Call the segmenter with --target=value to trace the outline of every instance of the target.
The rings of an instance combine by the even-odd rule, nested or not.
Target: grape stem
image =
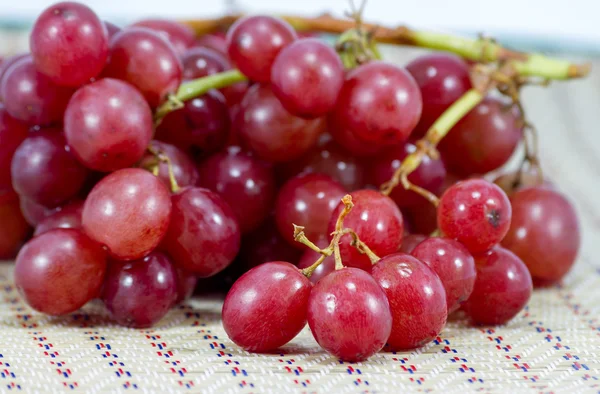
[[[152,155],[154,155],[158,162],[156,163],[152,163],[148,169],[154,174],[152,175],[158,176],[159,170],[159,162],[163,162],[167,164],[169,178],[171,190],[172,193],[177,193],[181,189],[178,184],[175,177],[172,163],[169,157],[162,151],[150,145],[147,149]]]

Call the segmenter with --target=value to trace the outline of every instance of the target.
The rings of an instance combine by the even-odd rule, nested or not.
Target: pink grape
[[[178,56],[180,56],[184,54],[187,49],[195,45],[195,34],[192,29],[185,25],[172,20],[164,19],[146,19],[137,22],[132,25],[133,26],[148,28],[156,32],[170,42]]]
[[[82,228],[81,219],[83,208],[83,201],[75,201],[61,207],[55,212],[41,220],[35,229],[34,236],[36,236],[56,228],[67,228],[80,229]]]
[[[191,158],[184,152],[175,146],[159,141],[154,140],[150,142],[150,147],[168,157],[170,162],[173,174],[179,187],[192,186],[196,186],[199,178],[199,174],[195,164]],[[171,188],[169,173],[169,164],[156,158],[155,155],[147,151],[137,166],[141,168],[149,169],[153,166],[158,166],[158,177],[164,183],[167,188]]]

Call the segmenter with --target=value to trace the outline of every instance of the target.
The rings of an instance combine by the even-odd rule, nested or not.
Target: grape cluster
[[[449,314],[461,309],[477,324],[504,324],[526,305],[534,283],[547,286],[560,280],[575,261],[580,241],[577,218],[569,201],[550,184],[522,180],[517,188],[514,176],[488,183],[482,176],[505,165],[523,136],[519,113],[497,98],[486,98],[455,125],[440,145],[440,156],[427,155],[407,180],[440,199],[437,208],[420,195],[399,186],[388,196],[376,189],[391,178],[436,119],[472,87],[468,63],[448,53],[424,55],[403,67],[372,58],[347,71],[335,48],[315,37],[302,37],[284,20],[267,16],[242,17],[226,32],[197,37],[187,26],[169,20],[144,20],[122,29],[102,20],[85,5],[66,1],[49,7],[38,17],[30,36],[30,53],[13,56],[0,63],[0,255],[8,259],[18,252],[14,276],[18,291],[33,309],[53,316],[70,313],[99,297],[116,323],[133,327],[151,327],[175,305],[190,297],[199,278],[203,288],[233,283],[223,305],[223,326],[233,342],[252,352],[272,351],[293,339],[307,323],[320,346],[345,361],[363,360],[384,348],[391,350],[413,349],[429,342],[441,332]],[[180,103],[177,94],[185,82],[219,75],[238,69],[245,77]],[[164,117],[157,115],[166,102],[174,104]]]

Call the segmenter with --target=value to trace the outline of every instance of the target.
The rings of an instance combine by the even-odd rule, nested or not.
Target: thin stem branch
[[[368,246],[368,245],[361,240],[354,230],[350,229],[343,229],[344,234],[350,234],[352,238],[351,246],[355,247],[361,254],[366,254],[370,260],[372,264],[376,264],[381,258],[375,254]]]

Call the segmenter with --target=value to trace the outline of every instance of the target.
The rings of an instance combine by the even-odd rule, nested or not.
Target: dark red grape
[[[27,222],[23,216],[19,207],[19,200],[14,196],[5,196],[0,199],[0,259],[6,259],[13,258],[18,249],[22,243],[30,233],[30,228]]]
[[[131,26],[143,27],[148,28],[156,32],[170,42],[176,52],[179,56],[183,55],[187,49],[195,45],[195,34],[193,30],[187,26],[176,21],[165,19],[145,19],[135,23]]]
[[[345,361],[351,362],[362,361],[381,350],[390,336],[392,328],[392,316],[389,303],[385,293],[371,275],[362,270],[354,268],[345,268],[330,273],[317,282],[311,292],[308,302],[308,323],[313,335],[320,346],[335,356]]]
[[[27,56],[14,63],[5,73],[0,88],[0,96],[5,98],[4,103],[7,112],[15,118],[31,125],[47,125],[61,122],[68,103],[74,91],[72,88],[59,86],[55,84],[46,76],[37,71],[31,57]]]
[[[235,127],[239,134],[243,144],[251,149],[262,159],[274,162],[282,162],[295,160],[310,150],[316,143],[320,134],[325,131],[326,123],[323,118],[308,120],[294,116],[285,110],[268,85],[255,84],[251,87],[240,104],[240,108],[234,121]]]
[[[102,299],[112,318],[124,326],[139,328],[150,327],[166,315],[177,299],[178,292],[177,274],[167,255],[155,251],[142,259],[128,262],[112,261],[109,265],[102,293]]]
[[[532,279],[524,263],[514,254],[505,248],[498,246],[476,258],[477,277],[474,288],[468,300],[463,304],[463,308],[475,324],[485,325],[498,325],[506,323],[514,317],[524,308],[532,293]]]
[[[113,36],[114,36],[122,30],[121,28],[114,24],[110,22],[106,21],[104,21],[104,24],[106,28],[109,41],[111,40]]]
[[[402,245],[398,251],[404,253],[409,254],[422,242],[428,239],[429,237],[425,235],[421,234],[409,234],[403,236]]]
[[[11,162],[14,154],[19,145],[24,141],[28,134],[28,126],[9,115],[1,103],[0,106],[0,190],[0,198],[13,194],[14,190],[12,186],[11,173]]]
[[[504,192],[496,185],[481,179],[472,179],[459,182],[447,189],[441,198],[437,210],[437,219],[440,230],[448,237],[456,239],[464,245],[473,253],[484,252],[500,242],[509,230],[512,214],[510,201]]]
[[[256,352],[263,352],[279,348],[294,338],[306,325],[309,294],[311,293],[312,285],[308,279],[292,264],[280,261],[264,263],[252,269],[239,278],[234,284],[228,293],[223,305],[222,314],[223,328],[233,342],[247,351]]]
[[[384,257],[372,268],[372,276],[383,289],[389,301],[393,321],[391,333],[386,343],[391,350],[401,350],[417,348],[424,345],[434,339],[444,328],[447,318],[446,296],[442,282],[433,270],[416,258],[401,252]]]
[[[314,242],[320,239],[329,239],[328,224],[333,212],[346,192],[344,187],[326,175],[320,174],[303,174],[288,180],[279,191],[275,205],[275,217],[278,228],[283,237],[291,244],[301,249],[306,247],[295,241],[293,224],[305,227],[304,231],[307,237]]]
[[[377,255],[381,257],[397,252],[402,242],[403,230],[403,220],[401,212],[395,203],[388,197],[374,190],[363,189],[351,193],[354,206],[352,210],[346,217],[344,221],[344,227],[354,230],[362,241]],[[341,238],[340,249],[342,260],[345,266],[358,267],[370,271],[371,262],[367,256],[359,253],[357,249],[350,245],[352,237],[348,233]],[[332,213],[327,232],[333,233],[337,219],[345,204],[340,203]]]
[[[169,159],[174,177],[179,187],[194,186],[198,183],[199,175],[195,164],[191,158],[184,152],[175,146],[159,141],[153,140],[149,144],[154,150],[163,154]],[[167,188],[171,189],[171,184],[169,174],[169,165],[164,161],[159,160],[155,155],[147,151],[137,166],[150,170],[154,166],[158,166],[158,177],[164,183]]]
[[[41,220],[35,229],[34,236],[36,236],[56,228],[69,228],[80,229],[82,228],[81,219],[83,208],[83,201],[78,201],[78,200],[61,207],[50,215]]]
[[[275,59],[271,71],[271,81],[273,92],[281,102],[285,109],[294,115],[306,118],[314,118],[322,116],[333,110],[344,82],[345,75],[344,68],[339,56],[333,48],[320,40],[312,38],[306,38],[295,41],[281,50]]]
[[[186,102],[184,108],[169,113],[162,121],[157,128],[156,139],[172,144],[190,154],[196,159],[208,156],[224,147],[228,139],[231,122],[228,108],[223,95],[218,91],[212,90],[203,95]]]
[[[522,130],[519,126],[518,112],[506,108],[506,104],[497,99],[488,97],[472,110],[455,125],[440,143],[439,148],[445,163],[450,170],[462,176],[468,176],[474,174],[484,174],[500,167],[506,163],[511,157],[523,135]]]
[[[65,134],[68,143],[79,160],[90,169],[107,172],[130,166],[134,164],[141,159],[152,137],[153,129],[153,122],[151,110],[141,94],[132,86],[124,82],[110,78],[106,78],[80,88],[74,95],[65,114],[64,122]]]
[[[221,196],[231,207],[238,221],[242,234],[257,228],[265,219],[272,209],[275,198],[276,188],[272,167],[240,149],[236,146],[231,146],[224,151],[213,155],[199,164],[198,168],[200,176],[199,186],[212,190]]]
[[[195,79],[222,72],[231,68],[231,66],[224,55],[212,49],[203,47],[194,47],[187,50],[182,57],[183,73],[182,75],[184,80],[188,80]]]
[[[227,203],[215,193],[205,188],[187,187],[172,196],[172,214],[167,234],[163,242],[163,246],[178,267],[194,273],[199,277],[209,277],[221,271],[231,263],[237,254],[240,246],[240,230],[234,213]]]
[[[317,283],[322,278],[335,270],[335,261],[333,255],[332,255],[325,258],[321,264],[315,269],[309,279],[313,284]],[[312,266],[319,258],[322,255],[310,249],[306,249],[302,255],[297,265],[299,269],[303,269]],[[326,248],[330,243],[324,240],[319,240],[321,241],[316,242],[316,245],[321,248]]]
[[[410,142],[405,144],[397,145],[382,152],[371,161],[370,176],[370,183],[379,186],[390,180],[395,172],[400,166],[404,158],[417,150],[416,146]],[[427,155],[423,157],[419,167],[409,174],[408,179],[412,183],[425,189],[435,194],[439,192],[446,176],[446,171],[443,163],[440,159],[434,160]],[[390,196],[400,207],[414,206],[424,201],[424,198],[412,191],[406,189],[400,184],[394,188]]]
[[[375,149],[379,149],[392,144],[399,144],[407,140],[421,116],[422,102],[420,91],[412,76],[405,70],[397,66],[379,61],[373,61],[360,66],[349,72],[347,76],[335,108],[330,115],[330,130],[337,142],[355,154],[364,156],[371,153]],[[361,149],[361,145],[367,147]]]
[[[4,58],[4,59],[0,64],[0,102],[4,101],[3,100],[2,95],[2,89],[1,89],[3,78],[11,66],[19,61],[24,58],[29,58],[31,54],[27,53],[23,53]]]
[[[55,207],[76,196],[82,187],[88,174],[88,170],[77,161],[67,145],[63,134],[52,131],[38,131],[28,136],[16,150],[11,163],[11,174],[13,186],[17,193],[25,198],[48,207]]]
[[[423,101],[422,116],[412,135],[416,138],[422,137],[433,123],[440,117],[445,110],[471,88],[471,84],[469,68],[466,62],[456,55],[443,53],[433,53],[421,56],[406,65],[406,69],[414,78],[420,89]]]
[[[26,221],[32,226],[36,226],[43,220],[47,217],[58,211],[61,208],[48,208],[42,205],[32,201],[25,198],[20,198],[20,206],[21,212]]]
[[[168,228],[171,211],[171,201],[169,191],[159,179],[145,170],[129,168],[116,171],[105,177],[92,189],[85,202],[82,215],[82,225],[87,234],[99,243],[106,246],[113,257],[122,260],[132,260],[139,259],[149,253],[156,248],[164,236]]]
[[[296,39],[296,33],[288,23],[280,19],[268,16],[248,16],[238,19],[229,29],[227,33],[227,49],[229,57],[239,70],[252,80],[265,83],[270,81],[271,68],[274,61],[280,51]]]
[[[460,243],[452,239],[446,238],[431,237],[417,245],[411,254],[415,257],[429,266],[439,277],[445,289],[448,313],[451,313],[458,309],[462,303],[468,299],[473,289],[476,278],[476,271],[474,259],[467,249]]]
[[[413,206],[403,208],[403,217],[408,222],[411,232],[421,234],[431,234],[438,228],[437,219],[437,210],[435,206],[425,199],[421,199],[419,203]]]
[[[100,74],[106,63],[109,51],[107,30],[105,25],[91,9],[83,4],[75,2],[61,2],[46,8],[37,19],[30,34],[29,44],[34,63],[38,71],[50,78],[56,85],[77,87],[87,82]]]
[[[182,80],[182,65],[174,49],[168,41],[158,33],[150,29],[142,27],[133,27],[124,30],[113,37],[110,43],[110,55],[108,63],[102,76],[120,79],[128,82],[135,86],[145,97],[151,107],[156,107],[164,101],[168,95],[176,92]]]
[[[547,187],[539,186],[520,190],[511,195],[512,219],[510,229],[502,241],[502,245],[514,253],[525,263],[536,285],[546,285],[554,283],[563,278],[575,262],[581,243],[580,227],[575,209],[562,193]]]
[[[24,245],[17,257],[14,274],[14,278],[17,289],[27,304],[37,311],[50,315],[63,315],[77,310],[96,296],[99,292],[103,282],[106,270],[106,255],[102,247],[93,241],[80,230],[70,229],[54,229],[34,238]]]
[[[192,295],[195,289],[196,285],[198,281],[197,277],[193,273],[180,269],[176,269],[177,277],[177,298],[174,304],[178,304],[187,301]]]

